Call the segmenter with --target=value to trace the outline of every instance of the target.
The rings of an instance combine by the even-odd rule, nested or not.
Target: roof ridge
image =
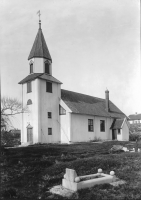
[[[45,50],[43,46],[43,40],[45,41],[46,47],[47,45],[42,31],[42,37],[41,35],[42,39],[42,44],[43,56],[45,52]],[[47,48],[48,50],[48,47]]]
[[[36,42],[38,39],[39,38],[39,29],[37,34],[34,43],[33,43],[33,46],[34,46],[34,43],[35,43],[35,48],[34,47],[33,56],[35,54],[36,48],[37,47],[37,42]],[[32,48],[31,51],[32,51]],[[33,48],[33,47],[32,47]],[[31,53],[31,52],[30,52]],[[29,56],[30,56],[30,55]]]
[[[43,56],[44,55],[43,42],[43,40],[42,35],[43,37],[42,29],[40,29],[41,39],[41,43],[42,49],[41,47],[42,51]]]
[[[35,41],[37,41],[38,40],[39,36],[39,31],[38,31]],[[35,53],[35,51],[37,47],[37,42],[36,43],[34,51],[34,55]]]
[[[80,93],[71,91],[70,90],[60,89],[63,90],[74,93],[82,95],[87,96],[98,99],[105,101],[103,100],[106,100],[98,97],[96,97],[85,94]]]
[[[132,114],[128,116],[134,116],[141,115],[141,113],[137,114]]]

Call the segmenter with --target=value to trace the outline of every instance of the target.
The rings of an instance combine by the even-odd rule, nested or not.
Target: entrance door
[[[112,140],[113,140],[117,139],[117,135],[116,130],[112,129]]]
[[[33,142],[33,128],[27,128],[27,142]]]

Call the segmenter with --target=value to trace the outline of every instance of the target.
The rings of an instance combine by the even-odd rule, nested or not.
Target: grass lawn
[[[114,144],[120,144],[124,145],[130,142],[126,142],[110,141],[112,142],[96,143],[84,143],[78,144],[64,145],[56,144],[40,145],[36,145],[25,147],[18,148],[2,149],[1,166],[1,199],[8,199],[12,198],[23,199],[65,199],[65,198],[49,193],[49,187],[61,184],[62,179],[66,168],[76,169],[78,176],[87,175],[93,173],[97,173],[98,168],[102,168],[104,173],[108,173],[112,170],[114,170],[117,177],[121,179],[126,181],[126,184],[115,187],[108,184],[98,185],[88,189],[81,190],[74,194],[72,198],[79,199],[109,199],[141,199],[141,153],[130,153],[124,152],[117,154],[109,154],[108,151]]]

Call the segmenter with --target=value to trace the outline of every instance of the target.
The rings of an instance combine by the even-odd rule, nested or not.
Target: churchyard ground
[[[98,143],[83,143],[67,145],[68,144],[42,144],[32,145],[27,147],[13,148],[8,149],[1,147],[1,199],[11,199],[15,198],[20,199],[67,199],[66,197],[62,197],[58,195],[52,194],[48,190],[53,186],[60,185],[63,177],[65,173],[65,168],[75,169],[78,175],[79,176],[97,173],[98,168],[102,168],[103,172],[109,174],[110,171],[114,170],[117,177],[127,182],[125,184],[115,187],[109,184],[97,185],[91,188],[81,190],[75,193],[71,198],[80,199],[88,199],[86,200],[95,199],[127,199],[141,199],[141,153],[132,153],[124,152],[109,154],[109,150],[112,146],[116,144],[125,145],[131,142],[108,141],[110,142]],[[141,144],[139,147],[141,148]]]

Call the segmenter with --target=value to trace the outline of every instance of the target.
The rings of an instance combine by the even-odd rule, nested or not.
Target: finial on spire
[[[39,29],[41,29],[41,24],[40,15],[41,17],[40,9],[37,13],[39,17]]]

